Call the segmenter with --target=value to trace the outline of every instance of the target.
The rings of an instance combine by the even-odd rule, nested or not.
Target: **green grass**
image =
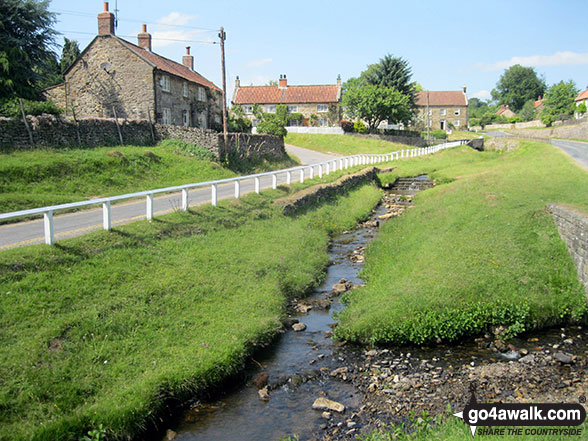
[[[387,153],[404,149],[415,148],[406,145],[375,139],[359,138],[347,135],[299,134],[301,133],[289,133],[285,138],[285,143],[317,151],[323,153],[331,153],[343,155],[364,154],[368,153],[377,154]]]
[[[363,275],[367,285],[344,297],[349,306],[340,314],[336,335],[341,338],[372,344],[403,343],[429,343],[437,340],[452,341],[480,334],[494,325],[505,325],[511,335],[527,330],[581,319],[586,314],[586,298],[567,250],[545,205],[551,202],[570,204],[588,213],[588,174],[569,158],[554,147],[536,142],[522,142],[521,147],[511,152],[477,152],[466,147],[445,151],[433,156],[399,163],[393,175],[381,177],[384,182],[392,180],[397,176],[414,176],[425,172],[442,184],[415,196],[415,206],[399,218],[386,223],[375,240],[368,247]]]
[[[452,141],[468,139],[475,139],[481,137],[485,139],[489,139],[490,137],[489,136],[482,133],[479,133],[467,131],[459,131],[453,130],[451,134],[448,135],[448,141]]]
[[[290,158],[280,161],[270,161],[264,160],[242,164],[230,170],[215,162],[195,156],[188,151],[177,148],[168,142],[166,147],[115,147],[88,149],[39,149],[32,151],[18,151],[0,154],[0,212],[7,212],[127,193],[203,181],[233,177],[238,173],[243,173],[288,167],[296,164]]]
[[[287,298],[301,295],[319,282],[328,259],[327,249],[330,235],[352,227],[360,219],[366,217],[382,195],[375,186],[365,185],[296,217],[285,217],[271,201],[312,183],[308,182],[222,202],[217,208],[209,206],[163,216],[151,222],[142,221],[107,232],[99,232],[60,242],[56,247],[34,246],[0,253],[0,440],[77,440],[89,430],[104,426],[109,437],[122,439],[135,434],[156,418],[169,401],[182,401],[205,390],[241,369],[244,359],[257,346],[265,344],[275,335]],[[325,179],[334,181],[340,171]]]

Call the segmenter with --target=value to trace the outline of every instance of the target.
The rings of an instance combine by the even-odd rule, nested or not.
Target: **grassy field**
[[[357,138],[352,136],[340,135],[306,134],[296,133],[289,133],[285,138],[285,143],[317,151],[323,153],[330,153],[342,155],[364,154],[368,153],[377,154],[387,153],[404,149],[409,149],[414,147],[404,145],[376,139]]]
[[[169,401],[184,401],[239,370],[253,348],[268,342],[275,334],[288,297],[301,294],[320,281],[324,266],[328,263],[327,246],[331,234],[350,228],[369,213],[381,196],[380,190],[368,184],[295,217],[285,217],[271,201],[312,184],[308,182],[220,203],[218,208],[207,206],[117,228],[110,233],[98,232],[76,239],[64,240],[54,247],[36,246],[1,252],[0,261],[0,440],[78,440],[89,430],[104,426],[107,436],[122,439],[137,433],[156,418]],[[340,171],[322,180],[335,180]]]
[[[238,173],[265,171],[271,168],[283,168],[295,165],[291,159],[271,163],[266,161],[250,163],[232,170],[213,161],[210,155],[201,154],[196,156],[187,149],[178,148],[177,144],[168,142],[162,146],[150,147],[127,147],[84,149],[40,149],[32,151],[18,151],[0,154],[0,213],[88,199],[202,181],[233,177]]]
[[[347,307],[340,315],[336,335],[341,338],[371,344],[435,342],[439,340],[452,341],[482,333],[492,326],[505,325],[510,335],[534,328],[582,319],[586,313],[586,297],[566,248],[545,205],[550,202],[566,203],[588,213],[588,174],[563,153],[551,146],[535,142],[521,142],[520,147],[510,152],[491,151],[478,152],[466,147],[446,151],[423,159],[400,162],[394,174],[382,177],[383,181],[393,180],[397,176],[414,176],[425,172],[442,184],[415,197],[415,206],[399,218],[385,224],[367,250],[365,271],[366,286],[346,296]]]

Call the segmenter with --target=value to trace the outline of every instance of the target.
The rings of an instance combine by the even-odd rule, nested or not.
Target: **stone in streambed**
[[[345,412],[345,406],[342,404],[328,399],[323,397],[318,397],[314,402],[312,406],[313,409],[318,410],[334,411],[340,413]]]
[[[292,324],[292,329],[296,332],[298,332],[305,331],[307,328],[306,324],[302,323],[297,323],[293,325]]]

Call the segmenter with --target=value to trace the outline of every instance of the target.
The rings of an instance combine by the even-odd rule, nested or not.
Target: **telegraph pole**
[[[223,132],[225,148],[226,148],[228,143],[227,120],[226,94],[226,78],[225,61],[225,57],[224,42],[226,38],[226,33],[221,25],[219,34],[221,51],[222,77],[222,88],[223,110]]]

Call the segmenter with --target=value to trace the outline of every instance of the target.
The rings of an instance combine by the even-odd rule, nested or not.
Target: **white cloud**
[[[263,65],[267,64],[273,61],[273,59],[271,58],[263,58],[265,59],[254,60],[246,64],[246,67],[250,68],[251,67],[259,67]]]
[[[197,16],[177,12],[173,12],[157,20],[152,33],[152,44],[154,48],[158,48],[180,44],[185,45],[195,40],[202,41],[213,41],[211,37],[205,38],[201,35],[207,31],[198,29],[182,29],[178,26],[188,26]]]
[[[552,55],[544,55],[522,56],[512,57],[511,59],[499,61],[493,64],[478,63],[474,66],[485,71],[492,71],[505,69],[516,64],[533,67],[546,66],[557,66],[580,65],[584,65],[588,64],[588,53],[578,53],[570,51],[565,51],[561,52],[557,52]]]
[[[487,100],[491,99],[491,93],[487,90],[481,90],[470,96],[470,98],[477,98],[483,100]]]

